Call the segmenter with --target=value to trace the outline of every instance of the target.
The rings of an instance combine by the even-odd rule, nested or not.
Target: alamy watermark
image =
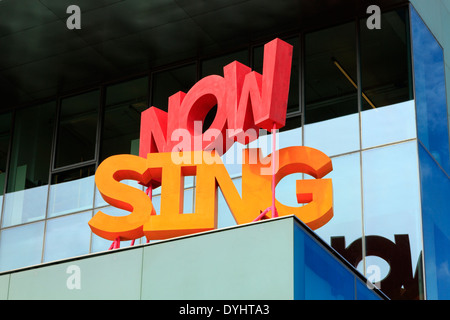
[[[77,289],[75,290],[80,290],[81,288],[81,270],[79,266],[77,265],[69,265],[66,269],[66,273],[70,275],[66,278],[66,285],[67,289],[72,290]]]
[[[367,20],[366,25],[369,30],[380,29],[381,29],[381,10],[379,6],[375,5],[371,5],[367,8],[366,13],[371,15],[367,18]]]
[[[71,5],[67,7],[66,12],[66,13],[71,14],[67,19],[66,21],[66,25],[69,30],[77,29],[81,29],[81,11],[79,6],[75,5]]]
[[[366,275],[367,280],[366,284],[369,289],[374,289],[374,287],[381,289],[381,268],[377,265],[369,265],[366,270],[367,277]]]
[[[261,165],[260,175],[271,175],[274,169],[277,172],[279,164],[278,157],[273,157],[273,152],[279,148],[279,139],[278,130],[272,131],[272,135],[268,135],[266,130],[252,128],[245,130],[226,129],[224,133],[220,130],[211,128],[200,134],[203,122],[201,121],[194,121],[194,132],[198,132],[199,134],[193,134],[189,130],[180,128],[173,131],[169,141],[174,142],[171,152],[171,159],[174,164],[181,165],[210,164],[218,163],[231,164],[257,164]],[[231,148],[236,142],[234,138],[239,136],[239,141],[248,141],[253,147],[248,150],[248,158],[244,160],[242,152],[238,152],[239,148]],[[212,151],[195,154],[193,157],[189,151],[196,150],[205,150],[205,145],[207,150]],[[270,155],[264,156],[269,150],[272,152]],[[218,157],[215,152],[223,157]]]

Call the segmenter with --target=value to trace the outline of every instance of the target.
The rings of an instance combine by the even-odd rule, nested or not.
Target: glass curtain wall
[[[420,196],[415,109],[413,94],[408,10],[406,8],[382,13],[381,30],[368,30],[365,18],[301,34],[293,34],[283,39],[294,45],[293,65],[286,127],[278,133],[277,148],[303,145],[319,149],[333,159],[333,170],[326,178],[333,179],[334,201],[334,218],[316,232],[394,299],[422,297],[420,265],[422,256]],[[210,74],[222,74],[224,65],[236,59],[261,73],[263,52],[261,43],[233,53],[154,70],[151,75],[105,86],[60,100],[58,119],[50,119],[52,104],[31,108],[29,118],[41,119],[42,129],[32,129],[41,135],[23,145],[18,121],[28,121],[16,111],[7,190],[8,199],[20,202],[14,194],[44,186],[48,191],[42,199],[44,210],[27,213],[18,207],[9,212],[5,201],[0,238],[0,270],[23,266],[86,253],[107,250],[111,242],[92,236],[87,242],[90,232],[86,222],[100,209],[112,215],[127,214],[109,206],[94,188],[95,167],[108,156],[119,153],[137,154],[140,122],[139,113],[149,105],[167,111],[168,97],[179,91],[187,92],[200,78]],[[280,181],[276,190],[277,199],[285,205],[298,206],[292,186],[297,179],[312,178],[305,174],[294,174]],[[195,212],[195,177],[186,177],[184,212]],[[236,224],[223,198],[219,191],[219,227]],[[47,139],[50,150],[36,162],[25,152],[40,140]],[[241,169],[237,157],[225,163],[239,193],[241,188]],[[9,127],[4,125],[0,145],[4,161],[0,178],[5,177],[9,137]],[[261,147],[266,155],[271,152],[271,134],[264,134],[248,147]],[[153,191],[153,204],[159,212],[159,189]],[[227,152],[237,154],[246,146],[236,144]],[[205,127],[214,116],[214,108],[207,117]],[[140,188],[133,180],[124,182]],[[56,123],[54,144],[53,127]],[[387,220],[390,228],[384,228]]]
[[[304,63],[304,145],[319,149],[332,158],[333,170],[327,177],[333,179],[334,205],[334,217],[328,224],[315,231],[393,299],[414,299],[423,298],[421,213],[419,183],[415,107],[413,98],[412,75],[408,12],[406,8],[382,13],[381,18],[381,29],[369,29],[364,19],[305,34]]]
[[[31,108],[18,110],[15,115],[14,128],[10,160],[8,180],[6,191],[2,224],[3,227],[21,224],[45,218],[46,212],[51,149],[55,119],[56,104],[52,102]]]
[[[13,113],[9,112],[0,115],[0,205],[3,205],[4,191],[6,183],[7,168],[9,149],[10,140],[11,136],[12,114]]]
[[[423,224],[424,252],[427,299],[450,299],[450,277],[448,271],[450,256],[448,252],[450,228],[450,220],[448,216],[450,209],[448,198],[450,191],[450,163],[448,118],[445,73],[444,51],[415,9],[411,5],[411,27],[412,33],[417,122],[418,140],[421,186],[421,193]]]

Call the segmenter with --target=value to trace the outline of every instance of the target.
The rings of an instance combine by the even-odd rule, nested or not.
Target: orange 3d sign
[[[167,113],[152,106],[141,114],[140,156],[118,155],[108,158],[98,167],[95,177],[97,188],[106,202],[130,213],[123,216],[109,216],[100,211],[89,222],[92,231],[99,236],[111,240],[133,240],[144,236],[148,240],[169,238],[217,228],[217,190],[220,189],[237,224],[252,222],[257,218],[269,218],[268,207],[272,212],[272,216],[295,215],[314,230],[327,223],[333,216],[332,186],[331,179],[321,179],[333,169],[330,158],[320,151],[309,147],[297,146],[276,150],[264,158],[260,149],[244,149],[242,157],[242,193],[238,192],[220,157],[235,142],[246,144],[258,137],[258,129],[273,130],[273,134],[285,124],[292,54],[292,47],[278,38],[265,45],[263,71],[262,75],[237,62],[224,66],[224,77],[216,75],[204,78],[195,84],[188,93],[179,92],[169,97]],[[275,199],[275,187],[283,177],[297,172],[309,174],[315,179],[297,180],[295,187],[298,202],[306,205],[297,207],[286,206]],[[195,212],[183,213],[184,176],[196,176]],[[120,182],[132,179],[150,189],[161,186],[161,200],[160,212],[156,212],[152,204],[151,197],[146,192]],[[216,118],[205,132],[196,123],[203,121],[207,113],[214,105],[217,105]]]

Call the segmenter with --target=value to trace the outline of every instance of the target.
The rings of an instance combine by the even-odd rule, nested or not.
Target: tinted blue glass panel
[[[422,202],[425,262],[425,266],[427,293],[427,299],[450,299],[450,273],[448,267],[450,264],[450,254],[448,249],[450,245],[448,237],[450,233],[450,204],[449,200],[450,188],[450,179],[420,143],[419,146],[420,171],[421,181],[421,192]]]
[[[357,279],[356,286],[356,291],[357,289],[356,298],[358,300],[380,300],[380,298],[364,283],[358,280]]]
[[[94,175],[88,177],[52,185],[51,184],[48,208],[48,217],[52,217],[72,212],[85,210],[93,207],[94,197]]]
[[[363,178],[365,230],[367,235],[381,235],[387,238],[392,238],[396,234],[408,234],[415,259],[417,259],[421,249],[420,197],[419,188],[419,179],[417,149],[417,145],[415,141],[369,150],[363,152]]]
[[[333,217],[326,225],[316,230],[317,234],[329,244],[332,237],[345,237],[346,243],[349,244],[362,237],[362,212],[361,189],[361,177],[360,152],[332,158],[333,170],[323,178],[332,178],[333,190]]]
[[[446,172],[450,174],[450,163],[449,140],[446,94],[444,63],[444,57],[442,48],[414,9],[412,7],[411,12],[411,20],[413,44],[414,72],[417,116],[418,136],[420,140]]]
[[[193,213],[194,211],[194,201],[195,193],[194,188],[187,188],[189,189],[184,189],[183,204],[183,213],[188,214]]]
[[[360,146],[359,131],[359,114],[352,114],[350,115],[344,116],[316,123],[305,125],[304,130],[304,145],[310,147],[317,148],[329,156],[331,156],[354,151],[359,150]]]
[[[236,225],[236,222],[230,210],[220,189],[219,187],[217,194],[218,196],[218,228],[222,228],[231,226]],[[241,178],[237,178],[232,180],[237,190],[242,197],[241,187],[242,185],[242,179]]]
[[[44,229],[44,222],[39,222],[1,230],[0,238],[0,271],[4,271],[23,267],[41,263]]]
[[[416,118],[414,100],[400,103],[381,108],[365,110],[361,114],[361,127],[362,147],[363,149],[409,139],[416,138]]]
[[[91,232],[88,223],[92,216],[92,211],[88,211],[79,214],[75,214],[47,220],[46,233],[44,251],[44,262],[62,259],[81,255],[89,253],[90,241],[90,234]]]
[[[94,207],[106,206],[109,205],[103,198],[100,193],[96,186],[95,187],[95,196]],[[131,186],[140,190],[144,190],[144,187],[134,180],[123,180],[119,182],[130,186]],[[152,190],[153,194],[156,194],[156,190]]]
[[[46,207],[47,203],[48,185],[47,185],[37,187],[13,192],[5,194],[5,202],[2,227],[5,227],[34,221],[45,218]]]
[[[334,256],[303,230],[295,224],[294,229],[294,268],[294,299],[316,300],[329,299],[334,300],[338,299],[353,300],[355,297],[355,275],[348,269],[341,264]]]
[[[354,276],[335,260],[314,241],[309,238],[305,238],[305,299],[309,299],[313,300],[320,299],[346,299],[344,300],[354,299],[354,280],[355,282]]]
[[[389,262],[391,272],[388,278],[381,281],[381,289],[391,288],[387,293],[392,298],[406,298],[415,299],[421,295],[421,288],[418,281],[422,278],[421,268],[422,262],[421,257],[423,253],[419,174],[418,164],[417,141],[411,141],[385,147],[362,151],[363,175],[363,187],[365,242],[366,254],[377,256]],[[369,259],[365,261],[367,274],[371,274],[369,268],[379,268],[381,274],[384,274],[385,266]],[[402,280],[403,289],[395,278],[399,276]],[[405,291],[403,295],[398,295],[401,290]]]

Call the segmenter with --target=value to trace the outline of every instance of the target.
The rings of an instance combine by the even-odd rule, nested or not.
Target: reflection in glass
[[[44,229],[44,221],[11,228],[3,229],[0,234],[0,271],[5,271],[41,263]]]
[[[47,203],[48,185],[41,186],[9,193],[4,196],[4,210],[3,214],[2,227],[5,227],[29,222],[45,218],[46,207]]]
[[[201,68],[201,78],[210,75],[218,75],[223,76],[223,67],[234,61],[237,61],[245,65],[249,66],[249,57],[248,50],[243,50],[229,54],[224,55],[214,58],[202,61]]]
[[[152,199],[152,203],[154,210],[155,208],[156,214],[160,214],[161,202],[161,196],[159,195],[155,196],[153,196]]]
[[[197,68],[196,64],[190,64],[188,65],[159,72],[157,72],[152,74],[152,90],[151,105],[159,109],[166,111],[168,110],[168,98],[174,94],[180,91],[187,93],[192,86],[197,82]]]
[[[409,28],[407,11],[402,9],[386,12],[381,15],[381,22],[382,28],[378,29],[371,29],[367,28],[367,19],[363,19],[360,23],[360,49],[361,53],[360,58],[361,67],[362,97],[362,110],[376,109],[384,106],[391,105],[413,99],[411,73],[411,63],[409,37]]]
[[[7,226],[28,222],[35,220],[44,218],[47,204],[48,181],[52,140],[56,106],[54,102],[49,103],[25,109],[21,109],[16,112],[9,172],[8,178],[7,193],[5,197],[5,207],[2,225]]]
[[[217,194],[218,198],[217,203],[218,201],[218,218],[217,227],[219,228],[223,228],[236,225],[236,222],[228,206],[220,188],[219,187]],[[237,190],[242,197],[242,191],[241,193],[242,185],[242,179],[240,178],[236,178],[238,179],[233,179],[233,182]]]
[[[94,207],[96,207],[107,206],[108,204],[103,198],[97,187],[95,187],[95,194]],[[123,180],[119,182],[127,185],[130,186],[131,186],[140,190],[144,190],[144,187],[134,180]],[[155,194],[155,190],[153,190],[153,194]]]
[[[356,286],[356,299],[359,300],[379,300],[379,297],[374,294],[373,290],[368,290],[368,288],[367,284],[360,281],[357,281]]]
[[[0,195],[3,195],[4,191],[5,184],[6,170],[8,151],[9,147],[11,130],[11,112],[5,113],[0,115]]]
[[[7,192],[17,191],[47,184],[50,163],[51,145],[53,134],[53,129],[56,107],[54,102],[16,111],[15,119],[10,169],[8,180]]]
[[[354,22],[306,34],[305,37],[305,59],[304,66],[305,70],[304,79],[305,103],[305,123],[312,123],[342,116],[358,112],[358,104],[356,82],[357,78],[355,28]]]
[[[381,108],[365,110],[361,114],[361,131],[362,147],[363,149],[399,141],[416,138],[416,124],[415,105],[413,100],[404,102]]]
[[[316,230],[317,234],[326,242],[330,244],[332,237],[345,237],[346,242],[350,243],[362,236],[362,212],[361,189],[360,156],[360,152],[332,158],[333,170],[323,178],[332,179],[333,189],[333,218],[324,226]]]
[[[48,217],[52,217],[72,212],[85,210],[93,208],[94,194],[94,166],[77,169],[58,174],[54,174],[52,177],[52,183],[50,187],[48,210]]]
[[[304,254],[305,272],[304,276],[305,286],[305,300],[312,300],[331,299],[334,300],[351,300],[355,299],[355,280],[353,275],[343,266],[317,243],[309,237],[305,237],[304,242]]]
[[[110,86],[106,88],[106,95],[104,120],[102,132],[102,140],[100,162],[112,155],[119,154],[130,154],[139,155],[139,149],[140,121],[141,112],[147,109],[148,89],[148,78],[145,77]]]
[[[413,45],[415,87],[418,131],[418,138],[441,166],[450,175],[450,162],[449,139],[445,78],[443,50],[432,34],[423,22],[415,10],[411,8],[411,18]]]
[[[420,204],[418,158],[416,140],[386,147],[373,149],[362,152],[363,176],[364,225],[366,236],[375,235],[397,243],[401,240],[394,239],[394,236],[405,235],[408,239],[409,246],[400,246],[407,251],[401,254],[405,260],[401,262],[402,265],[411,266],[415,270],[420,264],[420,258],[422,251],[421,213]],[[366,241],[366,251],[376,251],[377,247]],[[408,273],[403,275],[407,277]],[[419,295],[418,291],[415,296]]]
[[[450,299],[450,276],[448,272],[448,266],[450,266],[450,254],[448,249],[450,245],[450,240],[448,239],[450,232],[450,218],[449,214],[450,210],[449,196],[450,192],[450,178],[435,161],[426,149],[419,143],[420,174],[421,182],[421,191],[423,223],[424,251],[426,279],[427,299]]]
[[[46,227],[46,232],[44,250],[44,262],[67,258],[81,255],[89,253],[90,239],[90,229],[88,223],[92,216],[92,211],[88,211],[82,213],[70,215],[53,219],[48,219]]]
[[[209,75],[218,75],[223,76],[223,67],[232,62],[237,61],[244,64],[248,66],[249,64],[249,57],[248,50],[240,50],[242,51],[235,52],[210,59],[202,61],[201,66],[201,74],[200,79]],[[203,127],[204,132],[210,126],[214,119],[217,111],[217,106],[213,106],[210,110],[205,117]]]
[[[186,188],[188,189],[184,189],[183,200],[183,205],[182,212],[186,214],[194,213],[195,212],[194,203],[195,192],[195,188]]]
[[[82,94],[62,100],[61,105],[57,136],[57,143],[55,159],[55,167],[57,168],[90,160],[94,160],[95,156],[98,112],[100,99],[100,92],[98,90]]]
[[[360,146],[359,133],[359,115],[356,113],[315,123],[305,125],[304,130],[304,142],[305,146],[316,148],[320,150],[329,156],[332,156],[354,151],[359,150]]]

